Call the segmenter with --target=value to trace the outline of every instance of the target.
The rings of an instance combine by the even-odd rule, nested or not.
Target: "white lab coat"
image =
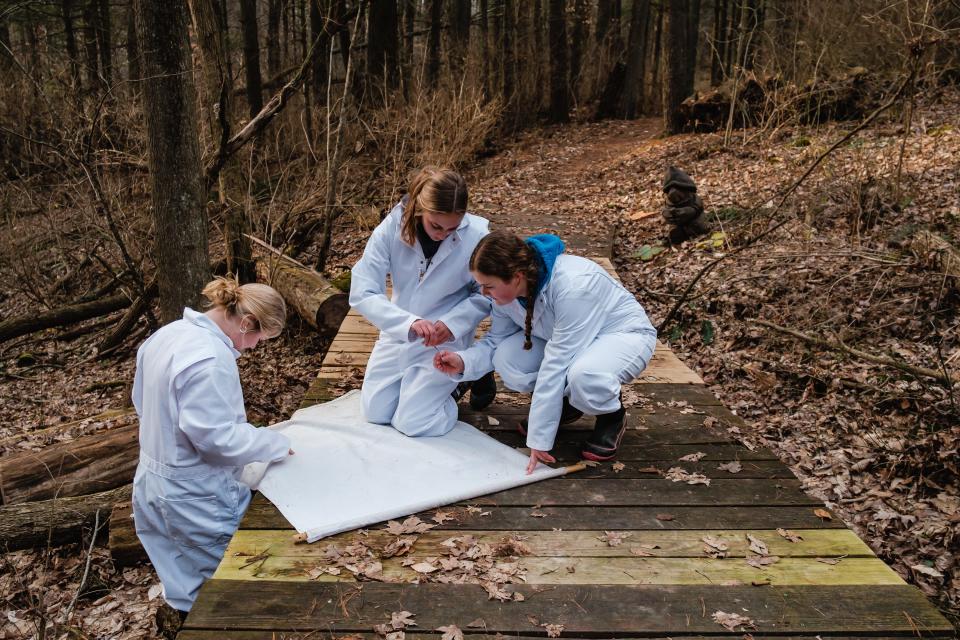
[[[433,436],[446,434],[458,419],[456,403],[450,395],[457,383],[433,367],[434,348],[424,346],[422,339],[412,332],[411,326],[415,320],[442,321],[455,337],[441,348],[463,350],[472,343],[477,324],[490,313],[491,302],[481,294],[468,269],[469,258],[480,239],[488,233],[488,221],[467,212],[458,228],[443,240],[432,260],[426,260],[418,240],[411,247],[402,240],[400,235],[403,202],[397,204],[371,235],[361,258],[352,269],[350,304],[381,331],[368,362],[360,395],[366,420],[379,424],[390,424],[409,436]],[[393,294],[387,298],[386,281],[389,274]]]
[[[243,465],[256,461],[278,461],[286,457],[291,443],[285,435],[266,429],[257,429],[247,422],[236,359],[240,355],[227,335],[207,316],[187,308],[182,319],[162,327],[139,347],[132,399],[140,420],[140,459],[134,479],[133,506],[136,531],[162,582],[165,600],[176,609],[188,612],[203,581],[212,575],[250,500],[250,489],[236,480]]]
[[[552,448],[558,427],[563,397],[567,396],[573,406],[590,415],[599,415],[616,411],[620,405],[620,386],[640,374],[651,358],[656,344],[656,331],[633,295],[596,263],[581,257],[564,254],[557,257],[550,279],[537,297],[532,318],[533,349],[526,351],[522,349],[526,310],[517,300],[505,305],[493,305],[491,330],[472,347],[459,353],[466,365],[461,379],[474,380],[495,368],[507,387],[517,391],[533,393],[528,421],[527,447],[547,451]]]

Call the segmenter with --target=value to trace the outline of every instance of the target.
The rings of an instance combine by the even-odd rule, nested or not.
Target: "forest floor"
[[[930,91],[918,102],[909,136],[898,120],[887,120],[866,129],[828,157],[779,212],[771,204],[821,153],[853,127],[850,123],[735,132],[727,145],[719,133],[658,137],[658,121],[579,123],[525,132],[468,172],[473,211],[509,223],[511,212],[554,216],[563,230],[594,237],[597,256],[612,252],[624,284],[635,293],[655,323],[662,321],[692,278],[710,261],[731,254],[701,281],[660,336],[748,426],[738,437],[771,448],[883,558],[956,619],[960,597],[956,556],[960,548],[960,483],[956,458],[960,419],[955,394],[940,384],[834,350],[812,346],[757,324],[758,319],[957,376],[960,365],[957,281],[928,268],[897,241],[907,223],[925,226],[954,241],[960,238],[960,186],[955,163],[960,154],[960,93]],[[53,332],[5,343],[0,350],[0,453],[40,447],[105,427],[94,423],[69,430],[39,430],[124,405],[133,366],[133,348],[105,361],[90,357],[91,336],[58,342]],[[87,559],[86,549],[70,546],[43,552],[19,552],[0,555],[0,597],[8,614],[0,622],[0,638],[36,635],[38,620],[56,621],[76,594]],[[155,633],[153,617],[160,601],[157,579],[148,565],[116,571],[105,548],[94,548],[87,587],[77,600],[69,623],[89,637],[140,638]],[[261,424],[283,420],[293,412],[319,366],[327,344],[294,318],[285,333],[239,360],[250,421]],[[717,234],[656,253],[666,229],[660,217],[662,172],[671,164],[685,169],[697,181]],[[332,270],[346,268],[360,255],[367,232],[346,219],[333,246]],[[779,230],[733,255],[755,235],[782,219],[789,219]],[[4,316],[18,306],[15,289],[0,290]]]

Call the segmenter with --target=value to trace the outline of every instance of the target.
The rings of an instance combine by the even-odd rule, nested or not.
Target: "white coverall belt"
[[[144,469],[164,478],[174,480],[186,480],[202,478],[221,472],[224,469],[204,464],[182,467],[174,467],[160,462],[141,451],[139,461]]]

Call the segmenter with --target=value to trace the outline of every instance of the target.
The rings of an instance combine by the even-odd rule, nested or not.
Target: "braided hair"
[[[516,273],[522,273],[526,281],[527,289],[524,350],[530,350],[532,346],[532,321],[535,303],[537,299],[541,268],[539,255],[521,238],[513,233],[505,231],[494,231],[487,235],[477,244],[470,258],[469,269],[485,275],[495,277],[505,281],[511,280]]]

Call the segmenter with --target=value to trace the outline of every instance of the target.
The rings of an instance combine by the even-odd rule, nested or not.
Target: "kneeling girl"
[[[531,454],[527,472],[532,472],[538,462],[555,462],[550,454],[559,426],[577,420],[583,413],[596,416],[595,428],[582,447],[583,458],[600,461],[614,458],[626,426],[625,411],[621,401],[621,385],[635,379],[646,367],[656,347],[656,332],[636,298],[594,261],[563,253],[565,246],[558,237],[546,234],[533,236],[525,241],[512,233],[497,231],[482,239],[470,258],[470,269],[483,292],[494,300],[491,330],[469,350],[439,352],[434,358],[435,367],[451,375],[461,374],[464,380],[475,379],[494,368],[507,387],[517,392],[533,392],[528,421],[520,424]]]

